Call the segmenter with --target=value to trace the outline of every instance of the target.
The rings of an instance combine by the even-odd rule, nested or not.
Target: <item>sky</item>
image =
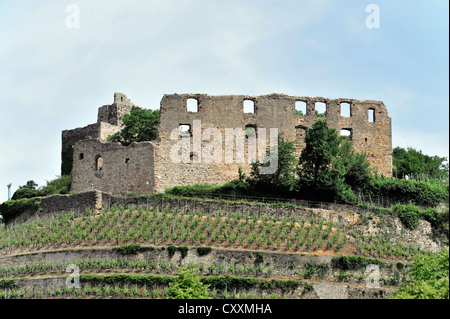
[[[7,200],[7,184],[12,183],[12,193],[30,179],[42,186],[60,174],[61,131],[96,123],[98,107],[113,103],[114,92],[124,92],[135,104],[148,109],[158,109],[163,94],[186,93],[262,95],[272,93],[284,93],[289,95],[382,100],[392,119],[393,147],[413,147],[428,155],[449,156],[449,0],[227,0],[40,0],[0,0],[0,203]]]

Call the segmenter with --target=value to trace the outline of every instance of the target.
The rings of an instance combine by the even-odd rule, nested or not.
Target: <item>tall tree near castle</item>
[[[112,135],[108,137],[108,141],[119,142],[126,146],[134,142],[150,141],[156,139],[157,135],[157,126],[159,122],[159,110],[141,109],[134,109],[129,114],[125,115],[122,119],[124,125],[123,129],[119,132]]]
[[[315,198],[323,200],[332,200],[351,201],[354,196],[351,188],[356,189],[361,189],[370,180],[370,168],[364,153],[357,153],[353,150],[349,141],[345,138],[339,137],[335,129],[329,128],[326,121],[317,121],[307,133],[305,137],[306,146],[302,151],[298,164],[297,172],[299,177],[297,186],[300,193]]]

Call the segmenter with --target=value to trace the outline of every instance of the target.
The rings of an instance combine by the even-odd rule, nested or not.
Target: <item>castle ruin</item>
[[[330,99],[319,97],[290,96],[283,94],[271,94],[259,96],[236,95],[178,94],[164,95],[161,101],[157,140],[147,142],[133,143],[129,146],[124,146],[119,143],[106,141],[107,137],[121,130],[122,126],[121,117],[137,107],[123,93],[115,93],[113,104],[99,107],[97,123],[82,128],[62,131],[62,151],[73,147],[72,191],[81,192],[93,189],[122,194],[126,193],[147,194],[164,192],[166,188],[181,185],[208,184],[221,184],[238,178],[238,169],[248,172],[250,168],[246,146],[244,147],[246,162],[220,160],[212,162],[195,161],[201,155],[191,151],[188,162],[176,163],[171,156],[171,151],[178,141],[170,138],[172,133],[177,130],[192,133],[196,121],[201,121],[201,134],[209,129],[215,129],[225,137],[227,129],[246,128],[254,128],[256,133],[261,128],[277,128],[280,136],[289,141],[294,141],[297,158],[305,146],[304,138],[307,131],[319,119],[326,120],[329,127],[350,139],[355,150],[365,152],[368,160],[380,175],[392,176],[392,150],[391,119],[383,102],[371,100],[339,99]],[[206,148],[211,141],[201,139],[201,148]],[[319,103],[324,109],[324,115],[317,114]],[[347,108],[345,115],[343,108]]]

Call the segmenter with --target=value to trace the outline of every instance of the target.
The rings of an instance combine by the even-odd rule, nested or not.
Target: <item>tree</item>
[[[168,299],[210,299],[209,294],[209,285],[206,285],[201,282],[199,273],[194,268],[190,268],[180,267],[178,276],[174,282],[170,283],[167,294]]]
[[[420,175],[424,175],[430,178],[448,178],[449,174],[448,167],[447,159],[446,157],[430,156],[423,154],[422,151],[409,147],[406,149],[399,147],[393,149],[393,165],[394,175],[402,179],[406,175],[412,175],[416,176]]]
[[[316,199],[332,201],[341,201],[349,203],[355,203],[356,198],[350,186],[357,188],[362,186],[365,180],[369,178],[368,171],[369,166],[364,154],[357,153],[352,150],[350,142],[344,138],[340,138],[335,129],[329,128],[326,122],[319,119],[307,133],[305,137],[306,146],[302,151],[298,164],[297,171],[299,177],[297,186],[297,190],[304,196]]]
[[[397,299],[449,299],[449,249],[446,248],[441,251],[430,256],[421,254],[414,257],[414,261],[410,264],[410,268],[407,274],[407,282],[399,287],[399,289],[390,297]]]
[[[298,165],[298,171],[299,179],[298,184],[300,191],[304,194],[318,198],[329,200],[333,200],[336,196],[336,188],[342,187],[344,183],[344,167],[341,162],[335,160],[340,152],[339,146],[341,142],[335,129],[329,129],[326,122],[318,120],[306,134],[305,139],[306,147],[302,150]]]
[[[126,146],[134,142],[150,141],[156,139],[157,135],[157,126],[159,122],[159,110],[137,109],[133,109],[130,113],[125,115],[122,119],[124,126],[122,130],[108,137],[108,141],[119,142]]]
[[[19,186],[19,188],[13,195],[11,199],[16,200],[26,198],[30,198],[40,196],[42,196],[41,191],[37,190],[38,184],[33,181],[34,180],[29,180],[25,185],[21,186]]]
[[[353,149],[350,141],[344,138],[341,144],[339,156],[343,164],[345,169],[344,178],[345,183],[350,186],[353,190],[360,191],[369,187],[371,179],[373,172],[368,161],[365,153],[361,152],[357,152]]]
[[[71,185],[71,175],[65,175],[61,176],[57,176],[54,180],[48,181],[46,186],[42,186],[38,188],[38,184],[33,181],[28,181],[26,185],[20,186],[18,190],[13,195],[12,199],[15,200],[26,198],[40,197],[58,194],[66,194],[70,191]]]
[[[270,151],[268,155],[269,157],[268,161],[264,163],[257,161],[251,165],[251,170],[250,175],[246,181],[254,190],[274,193],[283,193],[292,191],[295,185],[295,171],[296,159],[294,154],[295,150],[293,142],[286,141],[284,138],[279,137],[278,139],[277,152]],[[274,156],[277,156],[277,169],[275,173],[271,174],[260,174],[260,167],[269,166]],[[239,177],[242,178],[241,172]]]

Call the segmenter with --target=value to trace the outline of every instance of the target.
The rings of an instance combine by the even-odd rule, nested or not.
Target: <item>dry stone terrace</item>
[[[195,163],[194,159],[203,157],[193,147],[193,137],[190,142],[189,147],[191,163],[175,163],[170,153],[179,141],[171,139],[171,134],[174,130],[193,132],[194,121],[201,122],[201,135],[208,129],[216,129],[224,138],[227,129],[243,129],[247,128],[264,129],[276,128],[281,136],[295,143],[298,156],[305,145],[304,140],[307,131],[319,119],[326,120],[329,127],[336,129],[338,133],[350,139],[355,150],[365,152],[369,161],[377,170],[379,175],[392,176],[392,152],[391,119],[383,102],[374,100],[332,99],[317,97],[291,96],[283,94],[271,94],[259,96],[233,95],[214,96],[205,94],[172,94],[163,96],[160,108],[160,120],[157,139],[151,142],[135,143],[127,147],[114,143],[106,142],[106,137],[122,129],[121,117],[137,107],[123,93],[114,93],[114,104],[102,106],[99,110],[97,123],[78,129],[63,131],[62,142],[63,151],[68,147],[73,147],[72,191],[79,192],[95,189],[109,192],[149,194],[163,192],[167,188],[179,185],[208,184],[225,183],[238,177],[238,169],[248,172],[250,167],[248,141],[244,141],[244,161],[239,161],[234,156],[232,162],[227,161],[223,152],[219,161]],[[212,138],[200,140],[201,150],[211,149]],[[226,150],[225,141],[222,141],[222,150]],[[236,153],[236,146],[231,150]]]

